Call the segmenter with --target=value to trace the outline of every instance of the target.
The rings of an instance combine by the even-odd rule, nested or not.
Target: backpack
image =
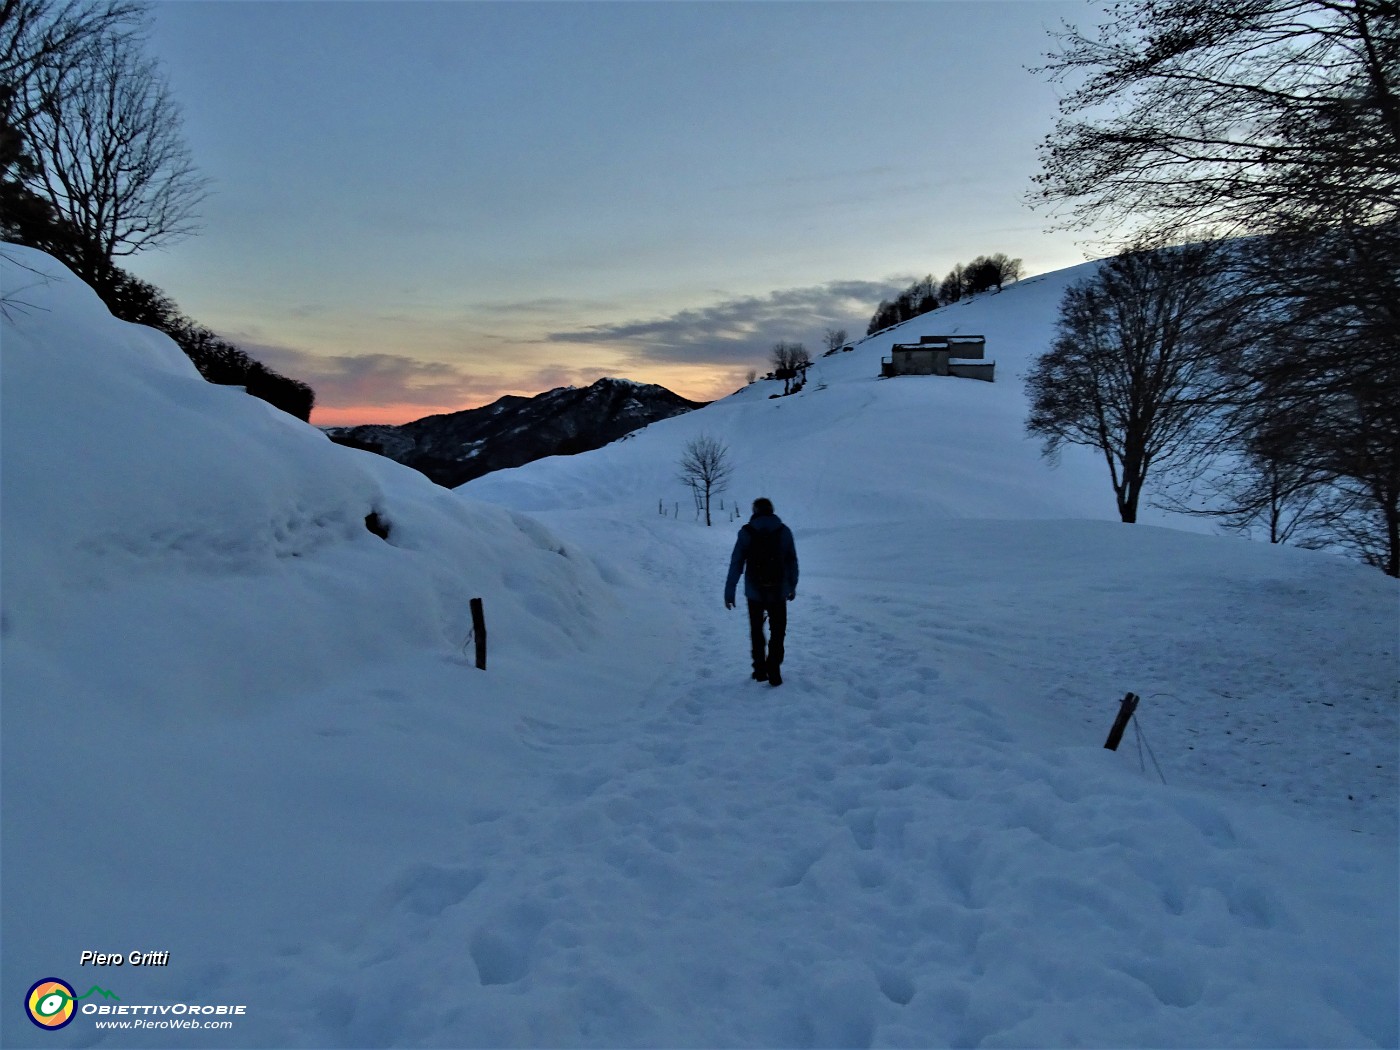
[[[781,529],[760,530],[745,524],[749,534],[749,545],[747,555],[748,579],[757,587],[766,591],[778,591],[783,587],[784,571],[781,552]]]

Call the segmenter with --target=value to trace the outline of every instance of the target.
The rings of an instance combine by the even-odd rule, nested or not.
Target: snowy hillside
[[[783,383],[762,380],[696,413],[661,422],[578,461],[555,458],[473,481],[471,495],[533,510],[609,505],[630,508],[691,499],[675,477],[680,445],[698,433],[709,433],[728,444],[736,472],[730,494],[744,500],[766,493],[780,506],[801,507],[801,523],[807,527],[895,520],[906,517],[1019,519],[1057,517],[1117,519],[1106,469],[1100,458],[1080,449],[1067,449],[1059,468],[1051,469],[1040,456],[1038,443],[1024,436],[1026,404],[1021,378],[1049,342],[1063,289],[1098,265],[1087,263],[934,311],[857,344],[851,351],[816,358],[804,391],[774,400]],[[988,359],[996,362],[996,383],[932,376],[879,380],[881,362],[895,342],[915,342],[923,334],[985,334]],[[1166,520],[1148,512],[1145,521]]]
[[[451,494],[395,463],[348,449],[238,391],[205,385],[164,337],[112,320],[90,292],[45,256],[6,247],[0,286],[7,305],[0,348],[3,600],[3,905],[0,1044],[7,1046],[1392,1046],[1397,1031],[1396,581],[1334,557],[1113,521],[1107,486],[1087,456],[1049,472],[1022,433],[1017,375],[1046,331],[1069,271],[941,312],[940,330],[985,333],[1000,381],[873,379],[894,332],[817,363],[804,394],[771,401],[767,383],[594,452],[492,475]],[[684,496],[673,478],[681,444],[703,430],[730,443],[740,470],[730,499],[770,494],[795,530],[803,567],[781,690],[748,680],[743,613],[723,610],[720,585],[734,531],[656,512]],[[25,1013],[26,990],[47,976],[120,998],[83,997],[71,1025],[44,1032]],[[1120,695],[1142,694],[1141,723],[1166,785],[1132,731],[1117,754],[1100,746]],[[244,1004],[229,1029],[97,1026],[168,1023],[192,1004]],[[471,596],[486,599],[491,664],[479,672],[462,651]],[[171,953],[164,967],[79,965],[88,951]]]

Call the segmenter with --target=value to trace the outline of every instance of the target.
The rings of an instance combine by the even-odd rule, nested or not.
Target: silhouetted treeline
[[[1022,261],[998,252],[990,256],[979,256],[970,263],[955,265],[939,283],[930,275],[913,283],[892,301],[886,300],[880,303],[867,329],[869,335],[967,297],[994,289],[1000,291],[1004,284],[1018,280],[1022,273]]]
[[[286,377],[268,368],[206,327],[183,315],[172,301],[156,286],[118,269],[104,300],[115,316],[128,321],[153,327],[168,334],[189,357],[203,377],[211,383],[244,387],[249,393],[303,420],[308,420],[315,401],[313,389],[304,382]]]

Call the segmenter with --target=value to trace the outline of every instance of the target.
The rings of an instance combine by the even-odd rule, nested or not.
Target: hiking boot
[[[776,687],[781,685],[783,680],[779,671],[775,669],[768,673],[767,678],[771,686]]]
[[[768,681],[769,677],[766,670],[754,670],[751,675],[752,679],[758,682]]]

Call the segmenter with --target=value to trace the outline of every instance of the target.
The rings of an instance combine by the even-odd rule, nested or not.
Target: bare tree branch
[[[184,237],[196,230],[195,209],[205,195],[206,181],[197,174],[181,134],[181,116],[155,63],[141,56],[140,19],[145,8],[138,4],[107,3],[86,19],[80,4],[47,4],[39,0],[5,0],[8,21],[0,40],[10,72],[10,112],[20,117],[28,163],[23,185],[50,203],[60,219],[80,235],[65,259],[80,276],[99,289],[112,276],[116,259]]]

